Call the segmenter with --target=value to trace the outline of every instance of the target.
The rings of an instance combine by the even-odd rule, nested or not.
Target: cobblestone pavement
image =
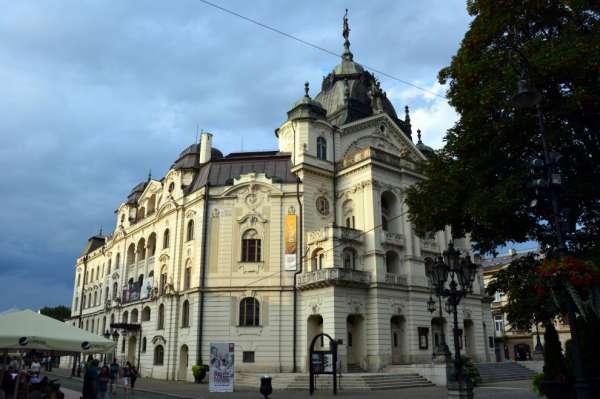
[[[202,399],[263,398],[258,392],[258,380],[256,390],[230,393],[209,393],[207,384],[196,384],[157,380],[143,378],[136,381],[136,392],[126,396],[120,387],[116,395],[108,399],[159,399],[186,398]],[[397,390],[365,392],[340,392],[337,397],[352,399],[362,399],[368,396],[371,399],[445,399],[447,395],[445,387],[422,387]],[[506,382],[485,385],[475,389],[475,399],[538,399],[531,391],[531,381],[510,381]],[[70,378],[70,371],[66,370],[56,369],[48,376],[54,378],[60,378],[63,387],[76,391],[81,391],[81,379]],[[274,392],[269,398],[276,399],[296,399],[309,397],[308,391],[296,391]],[[336,397],[330,392],[316,392],[314,398],[332,398]]]

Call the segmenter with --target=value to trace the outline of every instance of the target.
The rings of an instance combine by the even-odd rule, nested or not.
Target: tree
[[[567,235],[570,253],[598,256],[597,244],[600,239],[600,73],[600,1],[516,0],[471,0],[466,3],[469,12],[474,18],[457,54],[452,59],[451,64],[439,72],[439,82],[449,84],[448,96],[450,104],[458,111],[459,121],[446,133],[446,144],[421,167],[426,179],[408,190],[407,201],[411,219],[418,233],[441,230],[449,224],[456,238],[469,233],[477,251],[493,253],[496,247],[510,241],[537,240],[544,247],[557,248],[551,228],[554,218],[546,196],[541,198],[529,188],[531,159],[541,156],[540,135],[535,116],[529,111],[516,109],[513,104],[523,60],[528,60],[531,82],[543,96],[541,106],[550,147],[564,156],[560,165],[562,177],[561,207],[567,210],[569,226],[578,226]],[[540,199],[537,207],[530,207],[533,199]]]
[[[71,317],[71,310],[68,306],[60,305],[55,307],[44,307],[40,309],[40,313],[44,315],[61,321],[65,321]]]
[[[501,309],[507,316],[507,320],[514,329],[528,331],[532,325],[552,321],[559,311],[548,294],[541,291],[540,275],[536,272],[541,263],[533,254],[515,260],[495,274],[494,278],[486,288],[488,295],[492,295],[498,292],[505,293],[508,302]]]

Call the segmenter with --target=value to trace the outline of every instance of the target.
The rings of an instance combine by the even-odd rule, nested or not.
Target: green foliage
[[[519,330],[528,331],[535,322],[544,322],[550,320],[557,314],[558,310],[548,295],[538,295],[537,290],[541,280],[535,269],[542,263],[533,254],[515,260],[495,274],[494,278],[486,288],[488,295],[493,295],[497,291],[506,294],[507,304],[503,306],[502,311],[507,314],[507,319],[511,326]]]
[[[61,321],[65,321],[71,317],[71,310],[68,306],[60,305],[55,307],[45,307],[40,309],[40,313],[44,315]]]
[[[542,397],[543,393],[541,388],[541,384],[544,379],[544,375],[543,373],[539,373],[534,376],[534,377],[532,381],[532,389],[535,394],[540,397]]]
[[[193,365],[192,368],[192,372],[194,376],[194,378],[201,381],[205,376],[209,369],[209,365]]]
[[[549,322],[545,325],[544,342],[544,361],[543,372],[545,380],[550,381],[560,381],[566,379],[567,373],[565,364],[565,360],[562,354],[561,345],[555,328],[553,322]]]
[[[541,0],[468,0],[467,9],[474,18],[457,54],[453,57],[451,63],[438,74],[440,82],[449,84],[448,99],[461,118],[446,134],[446,146],[421,167],[427,179],[409,189],[407,199],[411,218],[419,234],[440,230],[450,224],[455,237],[470,232],[476,249],[482,252],[493,252],[497,246],[509,241],[520,242],[531,239],[556,247],[551,226],[553,215],[547,199],[541,199],[539,206],[531,209],[530,204],[537,195],[528,188],[530,159],[541,155],[540,131],[533,111],[516,109],[512,100],[517,91],[517,82],[524,63],[520,55],[528,60],[532,84],[543,96],[541,107],[550,147],[563,155],[561,170],[564,188],[561,194],[561,207],[569,210],[568,215],[573,226],[576,222],[578,229],[568,237],[570,250],[574,253],[598,252],[597,243],[600,237],[600,135],[600,61],[600,2],[591,0],[569,1]]]
[[[473,363],[472,359],[467,356],[461,356],[462,367],[464,375],[466,376],[474,387],[481,383],[481,378],[478,370]]]

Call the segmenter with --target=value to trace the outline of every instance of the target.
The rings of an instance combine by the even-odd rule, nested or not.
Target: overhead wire
[[[263,28],[305,45],[324,52],[332,56],[341,57],[342,55],[333,51],[313,43],[264,23],[241,14],[232,10],[206,0],[197,0],[204,4],[217,9]],[[372,67],[362,63],[363,67],[388,78],[417,89],[439,98],[446,99],[446,97],[430,90],[394,76],[381,70]]]

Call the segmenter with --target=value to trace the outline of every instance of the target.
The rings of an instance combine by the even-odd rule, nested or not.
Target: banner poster
[[[141,290],[140,297],[141,299],[145,299],[149,297],[151,292],[153,288],[153,276],[146,276],[148,277],[144,277],[143,284]]]
[[[234,392],[234,343],[210,343],[209,386],[209,392]]]
[[[284,235],[285,246],[284,259],[284,270],[289,271],[296,271],[297,243],[297,225],[296,218],[297,218],[295,214],[289,214],[285,216]]]

